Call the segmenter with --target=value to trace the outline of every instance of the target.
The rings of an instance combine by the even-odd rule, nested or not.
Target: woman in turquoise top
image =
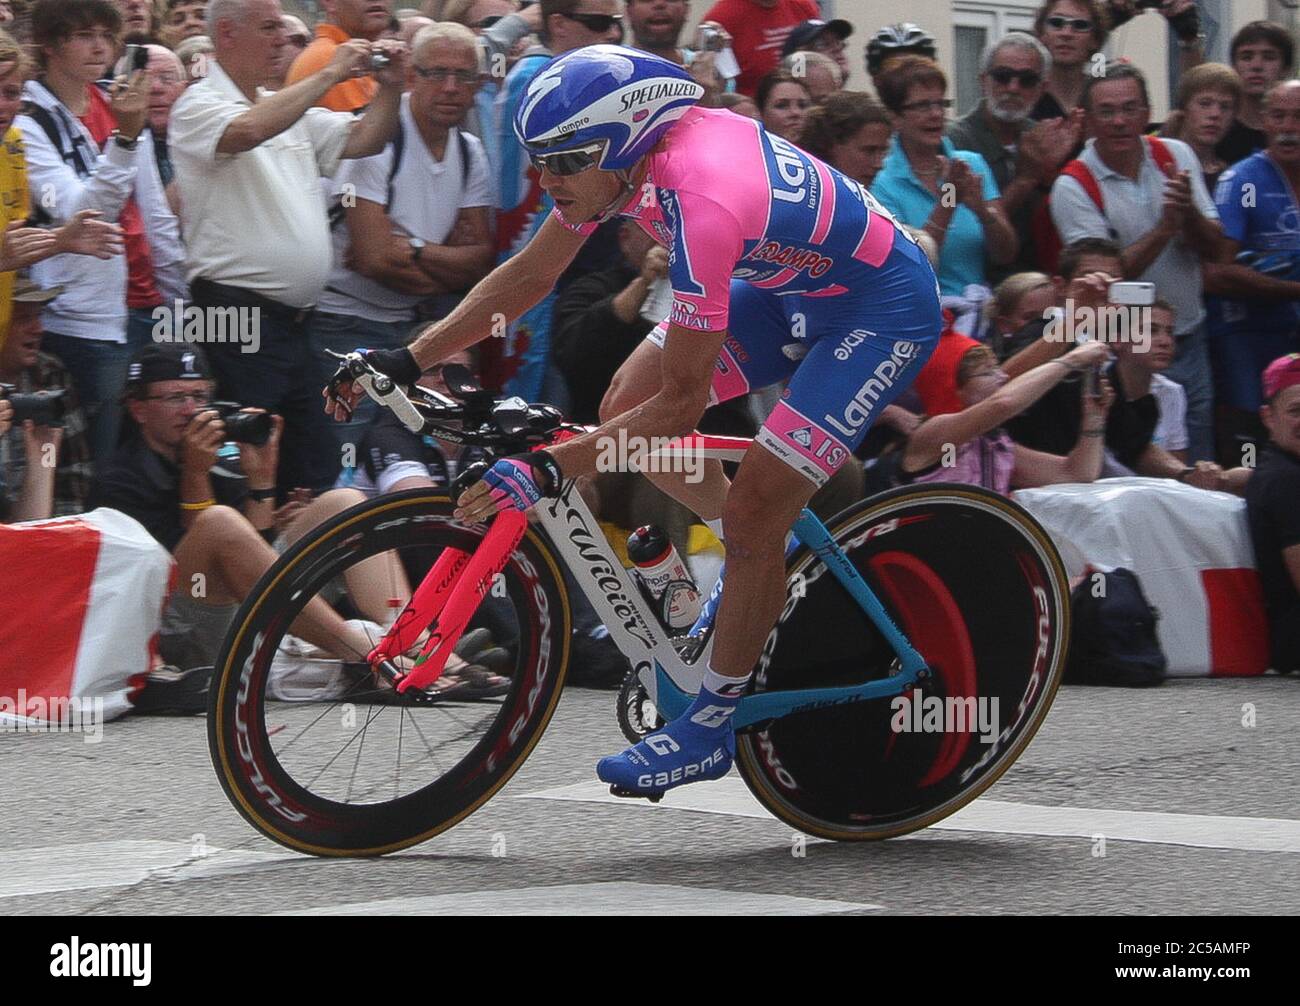
[[[986,260],[999,266],[1012,262],[1018,250],[1018,239],[1002,208],[998,186],[985,160],[978,153],[956,150],[945,137],[946,113],[952,102],[945,97],[947,81],[939,65],[921,56],[909,56],[893,61],[877,81],[878,96],[895,117],[897,129],[883,167],[871,188],[872,194],[901,222],[927,232],[940,248],[938,274],[941,294],[958,296],[971,284],[986,285]]]

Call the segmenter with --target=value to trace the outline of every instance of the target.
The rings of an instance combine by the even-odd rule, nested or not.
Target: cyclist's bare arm
[[[586,237],[569,230],[549,215],[534,238],[517,254],[496,268],[473,287],[451,314],[425,329],[409,347],[421,369],[428,369],[449,356],[478,342],[528,310],[550,293],[559,277],[573,260]]]

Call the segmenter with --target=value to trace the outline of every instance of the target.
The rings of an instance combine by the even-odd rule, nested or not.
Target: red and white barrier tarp
[[[1269,663],[1268,630],[1243,499],[1228,494],[1205,491],[1164,479],[1129,477],[1019,491],[1013,497],[1041,523],[1056,543],[1071,577],[1081,576],[1088,566],[1103,571],[1125,566],[1137,575],[1150,603],[1159,610],[1158,635],[1172,676],[1245,676],[1263,674]]]
[[[0,527],[0,723],[22,721],[55,721],[68,710],[69,699],[102,699],[102,716],[107,719],[130,711],[129,695],[148,671],[172,572],[172,558],[138,522],[112,509],[99,509],[81,516]]]

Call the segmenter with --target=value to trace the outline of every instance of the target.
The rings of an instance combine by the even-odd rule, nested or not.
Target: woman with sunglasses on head
[[[1031,119],[1040,120],[1064,117],[1080,105],[1090,59],[1104,47],[1109,34],[1110,18],[1106,8],[1099,0],[1048,0],[1037,10],[1034,32],[1050,53],[1052,61],[1045,92],[1031,112]]]
[[[879,97],[895,118],[897,131],[883,166],[870,191],[904,224],[924,230],[939,247],[938,280],[943,296],[962,296],[970,285],[987,286],[986,261],[1002,266],[1015,259],[1019,241],[1002,208],[998,186],[984,158],[971,151],[957,150],[945,136],[946,114],[952,103],[946,96],[946,77],[935,62],[920,56],[905,56],[891,63],[876,81]]]
[[[501,317],[516,319],[546,297],[598,224],[617,215],[627,216],[670,251],[667,274],[674,295],[669,315],[622,365],[601,405],[602,426],[549,449],[501,459],[457,500],[457,520],[482,521],[505,509],[526,510],[570,480],[598,469],[610,444],[633,445],[693,431],[706,406],[788,379],[788,385],[730,483],[716,460],[691,473],[646,472],[654,483],[709,523],[727,542],[727,586],[718,609],[713,650],[693,705],[645,742],[597,764],[597,775],[622,795],[655,796],[677,785],[725,776],[736,752],[730,717],[785,601],[784,540],[800,511],[858,448],[875,418],[905,389],[936,343],[942,322],[933,270],[923,252],[863,186],[753,122],[728,111],[698,106],[705,89],[675,62],[620,46],[588,46],[552,60],[532,78],[514,116],[514,128],[555,207],[530,242],[476,286],[448,317],[425,330],[408,349],[364,354],[372,365],[400,383],[410,383],[439,359],[491,336]],[[361,395],[343,370],[326,387],[327,409],[341,419]],[[793,334],[807,353],[786,353]],[[619,465],[646,468],[635,453]]]
[[[755,100],[765,129],[791,142],[798,142],[809,111],[812,106],[812,99],[807,88],[788,71],[776,70],[764,76],[759,82],[755,95]]]

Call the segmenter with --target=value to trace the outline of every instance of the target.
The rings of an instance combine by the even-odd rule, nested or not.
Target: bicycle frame
[[[607,628],[615,644],[629,660],[663,717],[670,720],[684,712],[698,691],[713,642],[712,624],[725,578],[720,576],[691,634],[708,633],[708,641],[693,663],[685,663],[646,603],[631,574],[622,565],[572,481],[557,498],[544,500],[532,510],[533,517]],[[525,519],[515,511],[501,512],[473,556],[449,548],[430,571],[387,636],[372,653],[371,660],[404,651],[427,625],[432,632],[415,666],[397,688],[423,688],[435,680],[473,612],[525,532]],[[759,693],[741,698],[732,720],[737,729],[805,710],[896,696],[909,690],[929,673],[924,659],[900,630],[820,520],[806,508],[792,527],[796,540],[807,546],[851,595],[885,637],[898,657],[898,669],[887,677],[854,686]],[[696,437],[690,447],[668,446],[660,455],[690,449],[707,458],[738,461],[752,442],[742,438]]]

